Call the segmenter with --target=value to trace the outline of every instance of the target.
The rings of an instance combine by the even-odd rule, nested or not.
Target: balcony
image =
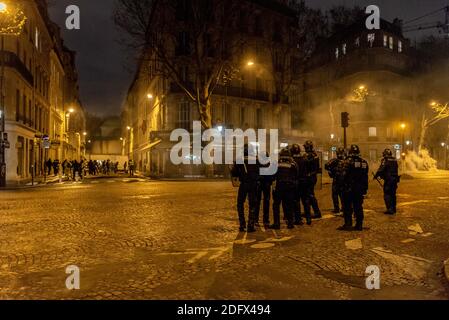
[[[15,69],[32,87],[33,84],[33,76],[31,73],[16,54],[12,52],[6,51],[2,51],[4,52],[0,52],[5,63],[5,66],[8,67]]]
[[[213,92],[215,95],[219,95],[239,98],[255,100],[267,102],[271,101],[270,100],[270,96],[269,92],[257,90],[239,87],[233,87],[229,86],[227,87],[222,85],[218,85]],[[170,93],[183,93],[183,91],[176,83],[172,83],[170,87]],[[189,85],[190,87],[193,85]]]

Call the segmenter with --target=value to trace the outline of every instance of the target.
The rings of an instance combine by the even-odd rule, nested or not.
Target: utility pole
[[[341,115],[341,126],[343,129],[343,134],[344,148],[347,149],[347,129],[349,126],[349,113],[347,112],[342,112]]]

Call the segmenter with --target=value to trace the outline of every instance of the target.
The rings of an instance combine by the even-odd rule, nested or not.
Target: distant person
[[[129,173],[132,178],[134,176],[134,172],[135,168],[134,160],[129,160]]]
[[[47,174],[48,175],[52,174],[51,173],[51,172],[53,165],[53,160],[52,162],[51,158],[46,162]]]
[[[398,186],[400,179],[399,173],[398,164],[397,160],[393,157],[393,153],[390,149],[386,149],[383,153],[383,157],[380,168],[378,170],[374,178],[375,179],[381,178],[384,182],[384,200],[387,210],[384,214],[392,215],[396,214],[396,206],[397,198],[396,194]]]
[[[55,161],[54,159],[53,166],[54,174],[56,177],[59,173],[59,168],[60,162],[57,158]]]
[[[124,172],[127,173],[127,166],[128,164],[125,160],[124,165]]]

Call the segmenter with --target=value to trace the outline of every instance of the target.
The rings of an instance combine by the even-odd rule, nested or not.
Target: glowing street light
[[[447,145],[446,144],[445,142],[442,142],[441,145],[443,148]]]
[[[131,127],[129,126],[127,126],[127,130],[130,131],[131,129]]]
[[[152,98],[153,100],[153,95],[149,93],[148,95],[147,93],[147,98],[151,100]]]
[[[246,65],[250,67],[255,65],[254,61],[250,60],[246,63],[248,64]]]
[[[5,12],[7,10],[7,6],[6,3],[2,2],[0,2],[0,12]]]
[[[433,101],[430,103],[430,106],[436,106],[437,104],[437,102]]]
[[[406,124],[405,123],[401,123],[401,126],[400,124],[401,129],[405,130],[404,129],[406,128]]]
[[[83,136],[87,136],[87,132],[83,132]]]

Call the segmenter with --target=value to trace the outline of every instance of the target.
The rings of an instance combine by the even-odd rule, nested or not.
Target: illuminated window
[[[383,37],[383,43],[384,47],[388,47],[388,37],[389,36],[385,35]]]
[[[377,137],[377,128],[375,127],[370,127],[369,130],[369,137]]]
[[[360,47],[360,37],[357,37],[355,41],[355,45],[356,47]]]
[[[346,55],[347,51],[347,47],[346,42],[344,45],[343,43],[342,50],[342,54],[345,55]]]
[[[398,41],[398,51],[400,54],[403,50],[402,43],[402,41]]]
[[[389,40],[389,47],[392,51],[394,48],[394,42],[393,37],[390,37]]]
[[[373,46],[375,39],[375,34],[373,33],[371,33],[367,35],[367,41],[369,42],[370,46],[370,47],[374,47]]]
[[[35,46],[38,50],[39,48],[39,31],[37,27],[35,29]]]
[[[339,48],[336,48],[335,55],[337,60],[338,58],[339,60]]]

